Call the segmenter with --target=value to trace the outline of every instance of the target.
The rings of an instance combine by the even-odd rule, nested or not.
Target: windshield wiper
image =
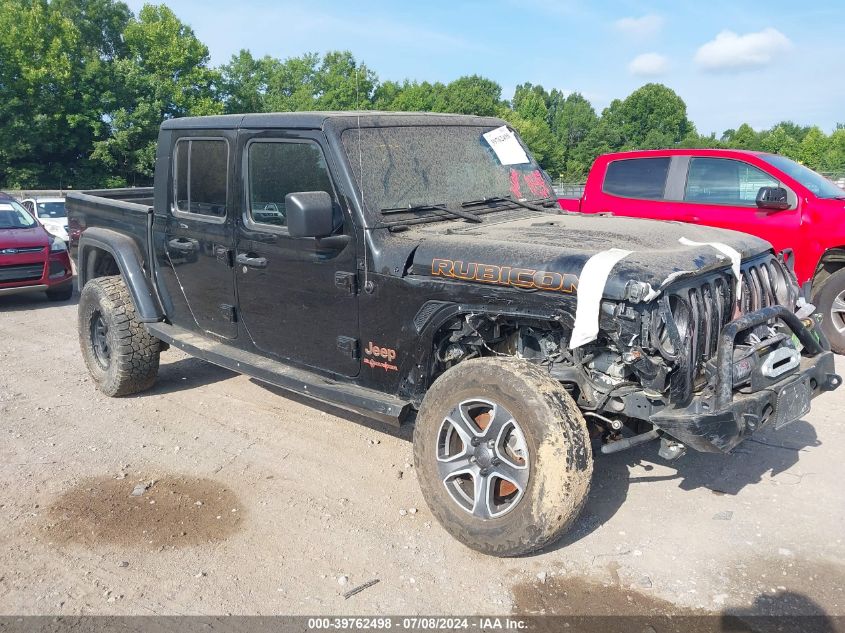
[[[449,214],[466,219],[473,222],[479,223],[484,222],[482,218],[476,214],[460,209],[451,209],[446,207],[445,203],[423,203],[425,204],[410,205],[406,207],[397,207],[381,209],[382,216],[392,214],[433,210],[443,211]]]
[[[512,196],[493,196],[486,198],[464,202],[460,205],[463,207],[471,207],[492,204],[490,203],[505,202],[514,204],[530,210],[546,212],[550,210],[549,208],[530,203],[516,198]],[[553,202],[553,199],[548,198],[543,200],[544,203]]]

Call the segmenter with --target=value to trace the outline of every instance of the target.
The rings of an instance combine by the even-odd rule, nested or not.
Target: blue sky
[[[676,90],[687,103],[689,116],[701,132],[718,132],[746,121],[759,130],[786,118],[804,124],[817,124],[828,133],[838,121],[845,123],[845,7],[843,0],[817,0],[810,2],[713,0],[636,2],[628,0],[592,3],[580,0],[491,0],[484,2],[430,0],[423,2],[310,0],[306,3],[264,0],[172,0],[167,3],[209,47],[213,65],[224,63],[241,48],[282,58],[335,49],[348,49],[376,71],[380,79],[412,79],[447,82],[465,74],[481,74],[501,84],[504,98],[510,98],[516,85],[525,81],[567,91],[580,91],[600,111],[615,98],[622,98],[647,81],[659,81]],[[143,0],[129,0],[128,5],[137,13]]]

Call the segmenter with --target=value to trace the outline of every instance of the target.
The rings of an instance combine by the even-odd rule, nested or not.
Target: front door
[[[705,157],[692,157],[687,172],[682,206],[685,208],[685,221],[711,226],[731,229],[765,237],[779,251],[792,246],[801,224],[801,213],[799,208],[780,211],[760,209],[756,206],[756,198],[760,187],[787,186],[769,174],[746,162],[733,159]]]
[[[341,209],[321,142],[321,133],[305,131],[274,132],[242,132],[240,144],[243,149],[242,173],[244,206],[237,237],[235,265],[241,319],[255,346],[264,352],[292,362],[348,376],[357,375],[359,369],[357,284],[355,240],[322,240],[315,238],[292,238],[286,229],[285,198],[290,192],[327,191],[335,203],[335,235],[355,236],[349,215]]]
[[[165,250],[192,317],[199,330],[226,338],[235,338],[237,334],[233,273],[234,225],[231,209],[233,197],[229,187],[230,159],[230,138],[186,137],[178,140],[174,148],[173,181],[173,197],[165,231]]]

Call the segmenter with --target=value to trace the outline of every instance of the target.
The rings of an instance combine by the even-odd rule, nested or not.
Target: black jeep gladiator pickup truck
[[[95,382],[106,395],[122,396],[148,389],[156,379],[160,352],[169,346],[268,383],[392,423],[415,418],[414,449],[419,482],[433,514],[455,538],[482,552],[506,556],[537,550],[563,534],[585,502],[593,467],[592,442],[608,453],[658,438],[662,457],[677,458],[687,449],[726,453],[759,428],[783,426],[808,413],[811,398],[840,386],[832,355],[786,263],[775,256],[767,242],[739,233],[684,224],[562,212],[551,184],[514,131],[503,120],[468,116],[361,112],[254,114],[169,120],[160,127],[153,188],[71,193],[66,200],[71,221],[82,230],[78,245],[79,331],[82,353]]]

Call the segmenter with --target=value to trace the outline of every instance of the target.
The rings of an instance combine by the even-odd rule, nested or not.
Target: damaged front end
[[[842,384],[835,372],[833,354],[811,313],[812,308],[798,299],[798,289],[791,272],[782,261],[768,253],[742,263],[739,284],[730,270],[678,279],[649,301],[636,302],[638,293],[634,287],[633,301],[602,303],[601,336],[596,342],[577,350],[589,379],[578,401],[589,418],[615,420],[649,422],[653,427],[647,439],[663,438],[661,453],[665,458],[679,457],[687,447],[706,452],[728,452],[751,433],[767,426],[782,427],[808,413],[811,399]],[[630,439],[613,446],[622,436],[609,427],[603,452],[614,452],[631,445]],[[797,315],[789,307],[803,304]]]

